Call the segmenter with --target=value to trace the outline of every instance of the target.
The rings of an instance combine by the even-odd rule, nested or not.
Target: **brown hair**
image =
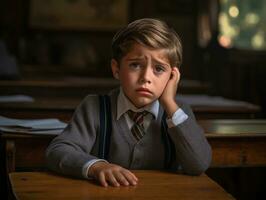
[[[119,62],[120,62],[121,58],[127,54],[131,47],[134,42],[138,42],[142,45],[156,49],[165,49],[169,59],[171,66],[181,67],[182,59],[182,46],[181,41],[177,33],[164,22],[160,20],[156,19],[147,18],[143,18],[132,22],[125,27],[118,31],[113,38],[112,43],[112,58]]]

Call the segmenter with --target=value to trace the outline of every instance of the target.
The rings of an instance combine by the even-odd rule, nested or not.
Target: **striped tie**
[[[126,113],[128,113],[129,117],[133,120],[134,124],[131,129],[131,131],[133,135],[136,139],[138,141],[144,136],[145,132],[144,128],[143,123],[144,116],[148,114],[148,112],[147,111],[139,112],[134,112],[130,110]]]

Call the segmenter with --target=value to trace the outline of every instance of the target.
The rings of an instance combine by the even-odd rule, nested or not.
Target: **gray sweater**
[[[46,151],[47,164],[50,169],[62,174],[83,178],[82,173],[82,169],[83,165],[92,159],[97,158],[99,141],[97,135],[100,129],[99,120],[99,104],[98,95],[88,95],[82,102],[76,110],[70,122],[64,131],[51,142]],[[112,130],[108,161],[119,165],[128,169],[164,169],[164,145],[160,129],[163,111],[161,107],[157,119],[151,122],[143,138],[137,142],[129,129],[124,116],[117,120],[116,115],[117,99],[119,90],[115,90],[110,93],[112,113]],[[168,133],[175,146],[175,153],[176,157],[171,167],[171,169],[177,172],[181,171],[190,175],[197,175],[202,173],[209,167],[211,160],[211,148],[206,139],[203,130],[199,127],[191,110],[185,103],[177,102],[178,104],[188,116],[186,120],[177,126],[168,129]]]

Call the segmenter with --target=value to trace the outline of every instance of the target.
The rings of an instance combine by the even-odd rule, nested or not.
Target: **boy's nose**
[[[151,71],[150,67],[146,67],[144,68],[143,68],[140,79],[141,83],[147,83],[145,82],[151,83],[151,77],[152,69]]]

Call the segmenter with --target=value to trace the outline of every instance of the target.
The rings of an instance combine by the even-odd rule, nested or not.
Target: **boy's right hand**
[[[95,163],[90,167],[88,172],[88,176],[94,177],[102,186],[106,187],[109,185],[116,187],[118,187],[121,185],[123,186],[136,185],[138,180],[136,176],[133,173],[126,169],[120,166],[113,164],[105,162],[100,161]]]

